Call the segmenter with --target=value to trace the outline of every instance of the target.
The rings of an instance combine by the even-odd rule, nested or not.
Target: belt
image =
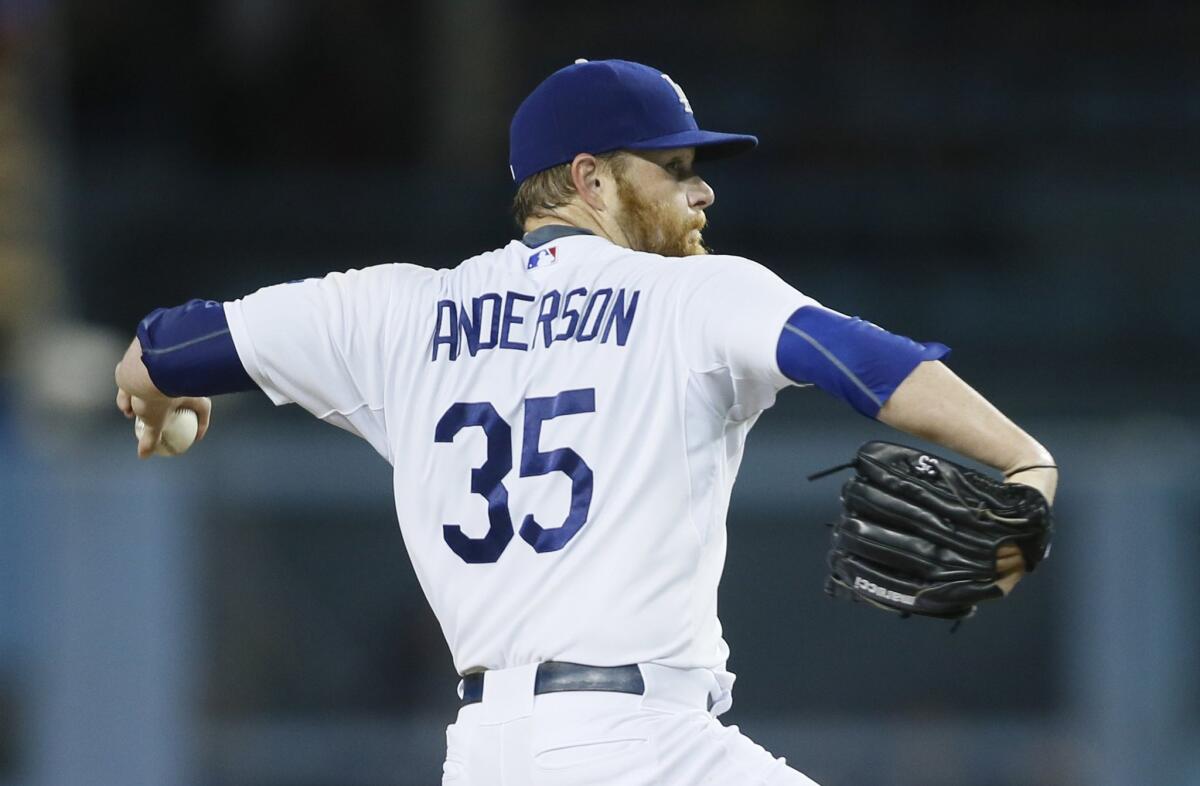
[[[624,693],[641,695],[645,693],[645,684],[640,670],[637,665],[627,665],[612,667],[598,667],[565,662],[548,661],[538,664],[534,685],[534,694],[539,695],[548,693],[574,691],[596,691]],[[463,676],[463,706],[483,701],[484,673],[480,672]]]

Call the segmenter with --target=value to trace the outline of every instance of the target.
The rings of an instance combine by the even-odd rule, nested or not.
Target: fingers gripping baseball
[[[189,449],[194,442],[203,439],[211,422],[211,399],[204,397],[192,397],[145,399],[118,391],[117,406],[126,417],[135,419],[135,436],[138,441],[137,451],[139,458],[146,458],[152,455],[178,455]]]

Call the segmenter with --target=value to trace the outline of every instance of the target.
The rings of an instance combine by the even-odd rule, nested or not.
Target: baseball
[[[188,450],[196,439],[198,428],[198,419],[196,414],[192,409],[181,408],[175,410],[168,415],[159,441],[154,450],[154,455],[167,456],[174,456],[182,454]],[[144,429],[144,422],[139,416],[135,421],[134,433],[136,438],[140,439]]]

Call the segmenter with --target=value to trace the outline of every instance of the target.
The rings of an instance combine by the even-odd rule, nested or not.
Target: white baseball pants
[[[536,665],[486,672],[482,702],[462,707],[455,723],[447,728],[447,754],[443,770],[443,786],[787,786],[814,786],[818,785],[740,733],[736,726],[726,727],[707,711],[709,697],[716,688],[716,678],[707,670],[680,670],[651,665],[640,666],[646,687],[645,695],[582,691],[533,695],[533,682]]]

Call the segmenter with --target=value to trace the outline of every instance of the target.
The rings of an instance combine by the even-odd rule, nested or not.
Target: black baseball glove
[[[1051,510],[1042,494],[1030,486],[1002,482],[938,456],[906,446],[877,441],[864,444],[850,464],[857,472],[842,488],[843,513],[834,524],[826,590],[830,595],[865,601],[889,611],[958,620],[971,615],[979,601],[1002,597],[996,560],[998,547],[1010,542],[1020,549],[1029,572],[1048,554],[1052,525]]]

